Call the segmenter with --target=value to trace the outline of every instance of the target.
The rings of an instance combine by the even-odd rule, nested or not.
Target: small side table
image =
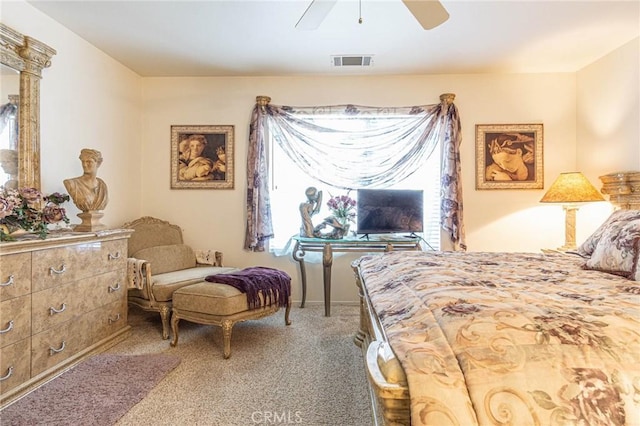
[[[302,285],[302,299],[300,307],[304,308],[306,297],[306,271],[304,259],[306,252],[322,252],[325,316],[330,316],[331,285],[331,271],[334,252],[377,252],[421,250],[420,237],[391,235],[383,235],[366,238],[358,238],[349,237],[337,240],[317,238],[293,237],[296,242],[292,254],[293,259],[299,263]]]

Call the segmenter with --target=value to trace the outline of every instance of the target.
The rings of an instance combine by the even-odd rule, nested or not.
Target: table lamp
[[[602,195],[587,179],[581,172],[566,172],[560,174],[539,202],[552,203],[562,203],[565,211],[565,242],[564,246],[558,248],[559,251],[566,251],[577,249],[575,236],[576,224],[576,212],[578,209],[578,203],[602,201],[606,201]]]

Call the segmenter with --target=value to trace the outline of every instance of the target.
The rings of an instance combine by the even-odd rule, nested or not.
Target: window
[[[321,212],[314,216],[314,223],[318,223],[330,214],[325,202],[332,196],[346,194],[349,190],[329,185],[314,177],[295,164],[269,131],[269,146],[270,192],[274,237],[270,241],[270,250],[277,252],[283,249],[292,236],[300,233],[301,219],[298,206],[306,200],[305,189],[313,185],[324,192]],[[390,189],[422,189],[424,193],[424,228],[423,237],[428,246],[436,250],[440,248],[440,148],[436,145],[434,151],[422,165],[412,174],[403,180],[383,187]],[[375,117],[315,116],[304,118],[311,120],[319,126],[357,132],[374,128],[394,128],[402,125],[402,121],[407,119],[400,116]],[[385,161],[385,158],[358,148],[357,141],[350,141],[347,150],[341,150],[342,155],[360,157],[369,155],[372,161]],[[331,140],[333,135],[327,134],[325,140],[327,145],[340,144],[340,140]],[[315,169],[315,174],[322,178],[322,170]],[[351,195],[355,198],[355,193]]]

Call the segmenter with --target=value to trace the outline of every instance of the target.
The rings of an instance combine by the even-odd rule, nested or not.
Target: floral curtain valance
[[[272,141],[277,142],[291,160],[312,177],[329,185],[346,189],[366,187],[384,187],[400,181],[416,171],[437,145],[437,140],[429,137],[438,124],[437,115],[440,105],[420,106],[405,108],[379,108],[353,105],[307,108],[266,105],[265,110],[265,123],[268,127]]]
[[[313,107],[271,106],[269,97],[258,97],[252,115],[250,130],[248,160],[247,226],[245,240],[245,249],[264,252],[266,243],[273,235],[269,198],[266,135],[279,144],[292,161],[313,177],[327,184],[348,189],[366,187],[384,187],[400,181],[414,172],[440,143],[443,148],[441,222],[454,244],[464,249],[464,228],[462,224],[462,197],[459,160],[460,124],[457,110],[453,102],[454,94],[442,95],[440,104],[406,107],[383,108],[351,105]],[[366,128],[357,128],[349,121],[355,119],[367,123]],[[370,116],[372,120],[361,120]]]

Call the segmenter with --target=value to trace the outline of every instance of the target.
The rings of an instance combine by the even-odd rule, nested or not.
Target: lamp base
[[[576,251],[577,250],[577,246],[575,245],[566,245],[566,244],[562,246],[555,249],[560,252]]]
[[[577,249],[576,240],[575,233],[576,235],[576,213],[578,209],[578,206],[574,204],[568,204],[563,206],[565,213],[565,244],[557,249],[564,252]]]

